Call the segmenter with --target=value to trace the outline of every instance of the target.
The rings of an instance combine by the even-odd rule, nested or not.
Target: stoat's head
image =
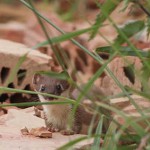
[[[58,96],[62,94],[69,89],[70,85],[68,81],[66,80],[60,79],[53,77],[52,77],[45,75],[39,74],[35,74],[33,78],[33,82],[32,80],[33,84],[34,90],[38,92],[50,94],[56,95]],[[54,99],[57,99],[52,97],[47,96],[43,96],[45,100],[49,100],[50,101]]]

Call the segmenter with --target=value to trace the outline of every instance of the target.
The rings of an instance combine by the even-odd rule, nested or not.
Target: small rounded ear
[[[69,82],[65,80],[62,80],[61,83],[63,89],[65,90],[69,88],[70,86]]]
[[[36,84],[40,81],[41,77],[41,75],[36,73],[35,73],[32,79],[32,84]]]

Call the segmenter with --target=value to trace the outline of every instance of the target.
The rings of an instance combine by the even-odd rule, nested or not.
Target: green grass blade
[[[116,1],[112,0],[106,0],[102,6],[99,5],[101,4],[98,4],[100,8],[101,12],[98,14],[95,22],[93,26],[93,27],[96,26],[95,31],[94,29],[92,33],[91,34],[91,38],[90,36],[91,40],[96,34],[96,32],[97,34],[100,27],[101,27],[103,22],[107,19],[107,16],[102,13],[105,11],[105,14],[110,15],[113,11],[118,5],[121,1],[122,0],[114,0]]]
[[[73,113],[75,114],[77,108],[80,103],[81,100],[84,95],[86,95],[87,92],[88,94],[88,92],[96,79],[103,73],[105,68],[107,67],[108,63],[110,63],[110,61],[114,58],[115,54],[111,56],[108,60],[109,61],[104,62],[106,63],[104,64],[99,68],[101,69],[98,69],[98,70],[92,77],[86,85],[82,91],[79,95],[76,101],[77,102],[73,109]]]
[[[137,144],[130,144],[128,145],[119,146],[118,145],[117,150],[135,150],[137,148]]]
[[[135,50],[134,51],[131,47],[125,46],[127,47],[123,46],[120,46],[118,52],[119,52],[118,55],[125,56],[137,56],[137,52],[143,57],[149,58],[150,56],[150,52],[148,51],[143,51],[139,49],[136,50],[136,53]],[[110,46],[105,46],[107,47],[100,47],[96,49],[96,53],[100,54],[103,53],[101,54],[106,53],[113,54],[114,53],[114,49]]]
[[[142,30],[145,26],[144,21],[135,21],[131,22],[125,25],[124,27],[120,28],[120,32],[121,32],[127,37],[125,38],[130,38],[131,37]],[[114,45],[120,45],[124,43],[125,41],[126,43],[126,41],[122,35],[122,33],[121,35],[118,31],[118,36],[117,37],[114,41]]]
[[[65,104],[69,104],[73,102],[66,100],[61,101],[57,100],[59,101],[55,101],[43,102],[28,102],[18,103],[4,104],[0,104],[0,107],[8,107],[12,106],[23,107],[21,106],[26,107],[41,105],[57,105],[55,104],[60,105],[58,104],[62,105]]]
[[[126,86],[126,88],[128,91],[132,91],[131,92],[143,97],[148,98],[146,99],[150,100],[150,93],[139,91],[130,87]]]
[[[94,138],[94,142],[91,148],[91,150],[99,150],[100,148],[100,144],[101,136],[97,137]],[[104,115],[101,115],[101,117],[97,127],[95,135],[96,134],[97,135],[101,135],[102,134],[102,130],[103,122]]]
[[[103,146],[102,144],[103,149],[107,150],[111,149],[115,150],[116,148],[116,144],[117,144],[114,137],[116,136],[114,136],[115,134],[117,129],[117,125],[113,122],[111,122],[107,132],[104,139]]]
[[[74,43],[74,44],[80,48],[86,53],[96,60],[97,62],[101,64],[101,60],[100,62],[99,57],[97,57],[85,47],[75,40],[73,39],[70,40]],[[48,19],[39,13],[38,11],[34,10],[39,16],[53,27],[58,31],[63,34],[65,34],[65,32],[55,24],[49,19]],[[24,0],[20,0],[23,4],[31,10],[33,11],[33,8]]]
[[[136,122],[132,121],[132,118],[131,118],[127,116],[126,115],[124,112],[114,107],[110,106],[107,105],[99,102],[96,102],[97,105],[111,111],[112,112],[113,112],[119,116],[121,116],[121,119],[122,117],[124,121],[125,119],[125,123],[124,124],[119,131],[121,131],[119,134],[119,132],[115,134],[116,138],[114,139],[119,140],[120,136],[122,134],[122,130],[123,131],[127,129],[129,125],[133,127],[138,135],[141,137],[145,134],[144,128],[143,130],[142,127]],[[141,116],[145,119],[147,119],[149,118],[145,116]],[[117,121],[113,122],[116,124],[115,122]]]
[[[112,78],[115,82],[126,95],[129,99],[132,104],[133,104],[136,109],[141,115],[143,118],[144,116],[144,114],[143,113],[139,107],[136,103],[130,96],[127,92],[125,88],[123,86],[114,75],[109,68],[106,68],[106,70],[108,73]],[[111,18],[107,15],[108,17],[108,19],[112,24],[117,31],[123,38],[127,42],[129,46],[133,48],[133,51],[134,49],[136,53],[137,52],[137,53],[138,57],[142,60],[144,65],[146,65],[147,68],[150,69],[150,66],[146,61],[145,62],[143,58],[136,50],[136,49],[133,45],[129,40],[128,37],[124,34],[125,33],[121,31],[123,30],[120,30]],[[115,48],[120,46],[121,45],[114,44],[111,46],[115,47]],[[148,125],[150,125],[149,121],[146,121]],[[118,52],[118,49],[114,49],[117,50]]]
[[[117,142],[118,141],[122,134],[125,130],[132,127],[137,135],[140,137],[144,136],[145,135],[145,131],[144,130],[138,123],[139,120],[145,121],[144,120],[144,119],[148,119],[150,117],[144,117],[146,116],[140,118],[140,119],[135,120],[134,121],[132,117],[126,117],[124,122],[125,122],[121,127],[119,131],[115,134],[115,138]]]
[[[141,139],[141,137],[135,133],[131,133],[127,134],[122,134],[122,137],[121,135],[120,140],[128,143],[134,142],[135,143],[139,143]]]
[[[67,150],[73,146],[74,145],[84,140],[88,139],[88,137],[86,136],[78,138],[74,140],[73,140],[66,144],[57,149],[58,150]]]
[[[136,108],[137,112],[138,112],[142,115],[140,116],[144,116],[144,115],[140,108],[136,103],[133,98],[132,98],[124,87],[120,82],[115,76],[111,70],[107,67],[106,66],[106,70],[108,73],[112,78],[118,86],[122,91],[129,99],[132,105]],[[149,121],[147,121],[148,126],[149,125]]]
[[[67,40],[71,40],[70,39],[80,35],[84,33],[90,32],[90,31],[94,29],[95,28],[85,28],[87,29],[83,29],[76,31],[68,33],[66,33],[57,37],[51,38],[51,44],[54,44],[63,42]],[[33,49],[36,49],[42,46],[49,44],[48,40],[45,41],[34,46]]]
[[[96,119],[96,117],[98,113],[98,108],[100,107],[96,106],[95,110],[96,114],[95,112],[90,123],[88,130],[88,137],[92,137],[93,133],[93,129],[94,123]]]
[[[118,27],[115,22],[111,19],[111,17],[106,14],[106,16],[107,16],[110,23],[111,23],[118,33],[118,36],[119,34],[122,38],[123,39],[124,39],[127,44],[134,50],[135,50],[136,53],[136,49],[134,45],[129,41],[129,37],[126,36],[126,34],[124,34],[124,32],[119,28]],[[144,60],[142,56],[137,52],[137,56],[142,60],[144,65],[149,69],[147,70],[150,70],[150,66],[148,62]],[[117,51],[119,50],[117,49],[121,46],[120,45],[116,43],[115,45],[115,43],[111,46],[116,48],[114,49]],[[140,24],[139,22],[139,29],[141,27],[142,29],[143,27],[142,23]],[[135,30],[133,30],[134,32],[131,31],[131,33],[135,33]],[[132,35],[129,33],[128,33],[127,35]],[[131,24],[130,25],[133,27]],[[140,21],[142,22],[144,21]],[[104,13],[105,15],[105,12]]]
[[[73,104],[77,102],[72,99],[66,97],[60,96],[55,95],[51,94],[44,93],[31,91],[25,90],[16,89],[4,87],[0,86],[0,92],[4,93],[2,92],[13,93],[18,93],[33,94],[41,94],[39,95],[47,96],[60,99],[71,101],[69,102]]]
[[[57,58],[57,61],[64,71],[65,69],[66,71],[66,67],[64,63],[64,62],[60,56],[59,52],[58,51],[55,46],[54,47],[51,41],[51,39],[48,33],[46,28],[45,27],[45,26],[42,21],[40,17],[37,12],[37,11],[34,6],[31,0],[28,0],[28,2],[30,5],[32,9],[32,10],[36,17],[42,29],[44,34],[45,34],[45,36],[47,39],[50,46],[54,53],[56,58]]]

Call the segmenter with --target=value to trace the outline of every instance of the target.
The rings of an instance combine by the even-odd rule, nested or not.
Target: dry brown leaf
[[[36,137],[47,138],[52,138],[52,132],[48,131],[47,128],[43,127],[39,127],[41,128],[33,128],[30,130],[30,134],[36,136]]]
[[[25,127],[20,130],[23,136],[24,135],[29,135],[29,132],[27,128]]]

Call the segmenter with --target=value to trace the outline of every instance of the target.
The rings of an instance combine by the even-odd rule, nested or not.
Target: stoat
[[[61,131],[62,134],[67,135],[78,133],[85,134],[87,134],[89,125],[90,125],[92,118],[94,114],[86,110],[82,105],[78,107],[73,119],[72,110],[72,106],[71,104],[67,104],[59,105],[54,104],[52,105],[43,105],[45,117],[45,122],[46,126],[49,130],[54,132],[57,131]],[[46,76],[48,75],[35,74],[33,78],[33,86],[35,91],[40,92],[57,95],[58,96],[62,96],[71,98],[75,98],[80,94],[79,90],[75,89],[73,89],[67,80],[64,80],[52,77]],[[51,97],[45,96],[38,94],[39,100],[42,102],[57,101],[59,101],[64,99],[58,99]],[[96,115],[96,117],[95,121],[93,125],[93,131],[95,130],[99,120],[99,115]],[[100,96],[105,94],[101,91],[100,92],[100,93],[97,92]],[[86,104],[92,106],[92,102],[89,103],[91,104]],[[71,121],[71,129],[69,125]]]

